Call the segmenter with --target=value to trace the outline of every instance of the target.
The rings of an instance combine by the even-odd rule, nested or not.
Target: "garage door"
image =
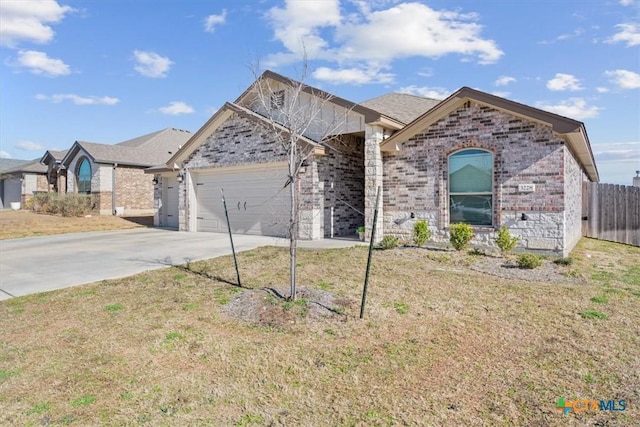
[[[197,231],[222,232],[227,232],[227,227],[220,190],[224,189],[232,230],[235,233],[284,237],[288,236],[289,209],[290,205],[289,186],[285,187],[287,180],[286,166],[271,167],[263,165],[255,168],[230,168],[218,169],[214,172],[193,174],[197,201]]]

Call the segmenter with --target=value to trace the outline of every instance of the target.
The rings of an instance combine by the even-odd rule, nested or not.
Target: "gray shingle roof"
[[[13,169],[23,164],[29,163],[29,160],[9,159],[4,158],[0,158],[0,172],[4,172],[6,170]]]
[[[442,101],[408,94],[396,93],[390,93],[359,103],[361,105],[407,124],[411,122]]]
[[[2,169],[1,172],[4,174],[8,174],[20,172],[45,173],[47,172],[47,166],[40,164],[39,159],[29,161],[22,161],[17,165],[6,169]],[[6,158],[2,160],[7,160]]]
[[[159,164],[163,164],[193,135],[188,131],[171,128],[167,128],[150,134],[145,135],[113,145],[78,141],[74,144],[82,148],[98,163],[117,163],[125,165],[141,166],[147,167]],[[75,156],[77,149],[73,149],[66,157],[71,157]]]

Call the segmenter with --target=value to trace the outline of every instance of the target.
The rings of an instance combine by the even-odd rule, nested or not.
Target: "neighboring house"
[[[47,152],[41,160],[46,166],[45,172],[48,173],[49,181],[58,192],[70,192],[91,194],[96,209],[101,214],[114,214],[139,215],[154,213],[153,196],[154,186],[149,176],[144,174],[144,170],[151,166],[166,162],[191,136],[191,132],[170,128],[162,130],[113,145],[76,141],[65,154],[51,151]]]
[[[389,94],[358,104],[334,96],[322,111],[324,123],[342,119],[342,124],[329,139],[320,140],[322,124],[306,133],[300,140],[314,152],[300,176],[301,210],[299,237],[309,239],[354,235],[358,226],[365,225],[370,239],[377,187],[383,189],[375,241],[387,234],[409,237],[417,220],[426,219],[437,240],[446,241],[450,224],[462,221],[474,225],[476,243],[489,244],[502,224],[521,237],[520,247],[527,250],[567,255],[581,236],[582,181],[598,181],[598,175],[584,125],[580,122],[467,88],[462,88],[443,101],[400,94]],[[151,168],[156,180],[156,224],[192,231],[227,231],[219,189],[224,189],[233,232],[286,237],[289,211],[285,153],[270,134],[269,113],[255,102],[255,87],[266,82],[283,100],[290,96],[291,80],[268,70],[233,103],[227,103],[164,165]],[[311,103],[311,98],[328,94],[306,86],[300,103]]]
[[[67,189],[66,181],[67,177],[66,170],[62,165],[62,161],[69,150],[58,151],[52,150],[47,150],[39,162],[47,167],[47,178],[51,191],[61,194],[66,193]]]
[[[29,161],[9,159],[0,159],[0,209],[9,208],[11,203],[19,202],[22,206],[33,196],[34,192],[41,191],[48,192],[48,187],[46,177],[46,168],[40,164],[38,160]]]

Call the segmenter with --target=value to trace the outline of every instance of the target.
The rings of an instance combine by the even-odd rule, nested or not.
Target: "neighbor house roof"
[[[63,164],[68,164],[82,149],[95,163],[119,164],[123,165],[147,167],[164,163],[193,135],[188,131],[171,128],[168,128],[113,145],[76,141],[63,159]]]
[[[0,172],[18,167],[19,166],[30,162],[29,160],[9,159],[4,158],[0,158]]]
[[[51,160],[58,162],[61,162],[65,156],[67,154],[68,150],[56,151],[58,150],[47,150],[41,159],[40,158],[40,163],[47,165],[48,165]]]
[[[19,161],[22,162],[15,166],[0,170],[1,174],[9,174],[25,172],[30,173],[47,173],[47,167],[39,163],[39,159],[28,161]]]
[[[265,117],[237,104],[227,102],[185,143],[181,149],[177,152],[164,164],[159,164],[146,170],[149,174],[150,173],[179,169],[179,164],[189,156],[220,126],[233,114],[235,113],[252,120],[262,122],[266,125],[271,126],[271,122]],[[301,135],[300,140],[314,147],[317,153],[324,153],[324,148],[321,144]],[[281,131],[288,131],[285,127],[275,124]]]
[[[470,101],[486,105],[514,116],[519,117],[551,127],[554,133],[566,141],[568,145],[586,172],[591,181],[597,182],[599,178],[597,169],[584,124],[578,121],[552,113],[466,87],[463,87],[416,119],[404,128],[385,140],[381,145],[381,149],[387,151],[398,150],[399,145],[411,138],[448,114],[461,107],[465,102]]]
[[[360,105],[379,112],[387,116],[395,119],[405,124],[410,123],[442,101],[438,100],[414,95],[399,93],[389,93],[360,103]]]

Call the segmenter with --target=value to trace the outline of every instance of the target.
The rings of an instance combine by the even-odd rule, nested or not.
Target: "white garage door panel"
[[[196,190],[198,231],[227,232],[227,227],[220,189],[224,189],[232,232],[237,233],[285,237],[288,233],[289,197],[289,189],[283,187],[287,179],[286,168],[264,168],[249,170],[227,169],[208,174],[197,174],[194,179]]]

